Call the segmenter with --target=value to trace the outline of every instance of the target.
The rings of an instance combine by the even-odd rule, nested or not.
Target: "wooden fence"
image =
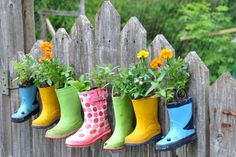
[[[17,124],[11,123],[10,118],[12,112],[17,109],[19,102],[18,90],[10,89],[10,96],[4,95],[0,96],[0,157],[74,157],[78,156],[85,157],[178,157],[236,157],[235,143],[236,135],[236,117],[221,113],[225,109],[236,111],[236,82],[228,72],[224,74],[212,85],[209,84],[209,70],[204,64],[198,56],[196,52],[191,52],[186,56],[185,61],[189,64],[189,68],[191,75],[189,94],[193,99],[194,105],[193,109],[194,113],[194,119],[197,129],[198,141],[180,148],[175,151],[165,152],[160,152],[155,150],[155,143],[151,143],[143,146],[135,147],[126,147],[126,149],[119,151],[103,151],[103,142],[99,142],[88,148],[77,149],[67,148],[64,140],[49,140],[44,138],[46,130],[31,129],[31,120],[21,124]],[[121,31],[120,16],[109,1],[104,1],[102,6],[96,17],[95,27],[94,29],[86,16],[79,16],[75,24],[71,33],[69,35],[63,28],[58,30],[53,40],[54,46],[53,51],[60,61],[66,64],[74,64],[77,76],[93,69],[96,64],[104,64],[111,63],[115,65],[127,66],[130,62],[135,62],[137,52],[142,49],[148,49],[151,53],[151,57],[157,56],[158,52],[163,48],[170,48],[174,50],[163,35],[157,35],[151,44],[147,47],[147,33],[145,29],[136,17],[132,17],[127,23]],[[9,70],[11,79],[15,76],[12,68],[9,64],[9,60],[17,54],[14,52],[6,53],[0,55],[0,71]],[[165,105],[160,104],[160,120],[162,125],[163,133],[168,132],[168,118]],[[37,54],[38,46],[41,41],[37,41],[30,53]],[[109,109],[110,121],[114,129],[112,109],[111,103]],[[0,48],[4,47],[4,42],[0,42]],[[2,90],[2,81],[0,81],[0,93]],[[4,32],[0,32],[0,37],[2,36]],[[15,46],[13,50],[18,50]]]

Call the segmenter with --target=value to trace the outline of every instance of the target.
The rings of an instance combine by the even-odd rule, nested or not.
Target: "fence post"
[[[205,64],[203,63],[199,57],[196,52],[190,52],[185,59],[186,63],[188,63],[189,66],[189,70],[191,74],[191,78],[188,92],[189,96],[193,98],[193,110],[194,122],[196,126],[197,130],[197,137],[198,137],[197,141],[192,144],[189,144],[177,150],[177,155],[181,157],[209,157],[209,144],[210,146],[209,139],[209,71]]]

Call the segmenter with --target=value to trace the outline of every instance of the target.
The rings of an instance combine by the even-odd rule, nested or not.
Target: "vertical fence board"
[[[192,144],[187,145],[177,150],[179,156],[188,157],[188,156],[197,157],[208,157],[209,155],[209,122],[209,107],[208,109],[209,101],[209,71],[208,69],[196,53],[197,52],[190,52],[186,58],[185,57],[185,61],[189,64],[189,70],[191,74],[191,77],[189,89],[188,93],[193,99],[193,108],[194,120],[197,130],[197,132],[198,140]]]
[[[116,66],[119,62],[120,46],[120,17],[119,13],[118,13],[110,2],[111,1],[104,1],[100,11],[98,13],[96,17],[95,38],[95,47],[96,63],[99,64],[106,64],[111,63]]]
[[[1,32],[0,41],[2,46],[1,48],[3,56],[2,64],[0,71],[5,70],[9,70],[10,61],[15,55],[17,51],[24,51],[24,35],[23,30],[22,9],[21,0],[17,1],[9,0],[2,0],[0,5],[1,15]],[[0,107],[1,115],[1,120],[0,124],[2,128],[1,133],[2,133],[1,140],[2,148],[0,153],[3,157],[8,156],[14,156],[15,152],[20,154],[24,152],[23,148],[20,146],[16,146],[13,141],[14,137],[17,137],[17,142],[23,141],[25,139],[20,139],[20,134],[17,134],[12,128],[11,120],[12,106],[18,103],[18,91],[10,91],[11,96],[2,95],[2,102]],[[10,78],[14,77],[11,70],[10,74]],[[26,145],[26,146],[30,148],[30,145]],[[28,154],[25,155],[29,156]]]
[[[77,76],[80,74],[86,73],[90,71],[94,68],[95,64],[94,44],[94,30],[90,22],[87,18],[86,16],[80,15],[77,20],[73,30],[71,34],[71,39],[72,37],[73,44],[70,57],[70,63],[74,64],[75,65],[75,69]]]
[[[58,58],[59,62],[65,65],[69,65],[70,64],[69,61],[69,55],[71,54],[69,54],[71,43],[71,39],[70,37],[64,28],[60,28],[56,33],[55,36],[52,41],[53,43],[53,51],[54,55]]]
[[[159,52],[164,48],[170,48],[173,50],[174,50],[172,47],[163,35],[157,35],[155,39],[153,41],[149,47],[150,55],[149,60],[154,59],[152,58],[158,57]],[[164,135],[168,132],[169,128],[169,121],[166,105],[161,101],[159,101],[159,115],[158,119],[159,119],[161,126],[163,136]],[[162,157],[175,157],[175,151],[163,152],[157,152],[155,149],[155,145],[153,145],[149,148],[150,152],[151,153],[155,153]]]
[[[210,156],[213,157],[220,157],[224,156],[231,157],[236,156],[235,144],[236,130],[236,119],[234,116],[230,115],[223,114],[222,111],[225,109],[229,110],[233,112],[236,112],[236,96],[235,98],[236,92],[236,81],[234,80],[233,79],[229,73],[224,73],[210,88],[210,113]]]
[[[136,17],[132,17],[128,22],[123,29],[121,33],[121,54],[120,58],[121,62],[120,62],[122,66],[128,66],[131,62],[135,62],[136,60],[136,56],[137,52],[143,49],[146,49],[147,35],[147,33],[145,29]]]
[[[150,51],[152,52],[151,54],[151,58],[154,58],[159,57],[159,53],[162,49],[166,48],[171,49],[175,54],[175,51],[173,47],[172,47],[168,41],[162,34],[158,34],[153,41],[150,46]]]

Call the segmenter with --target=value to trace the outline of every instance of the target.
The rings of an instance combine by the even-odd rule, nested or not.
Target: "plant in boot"
[[[19,61],[15,60],[12,61],[13,67],[17,74],[17,77],[13,80],[16,81],[19,86],[19,92],[21,99],[21,103],[18,110],[12,114],[11,118],[12,122],[23,122],[27,120],[33,115],[38,113],[39,109],[39,105],[36,99],[37,95],[37,90],[33,83],[34,77],[33,79],[32,72],[32,67],[35,63],[36,62],[34,58],[29,54],[25,55],[21,55]]]
[[[170,129],[166,136],[160,141],[156,145],[157,150],[163,150],[165,151],[175,149],[183,145],[191,142],[196,139],[196,133],[195,128],[193,124],[192,109],[192,100],[190,97],[186,98],[186,90],[190,76],[187,66],[183,59],[179,58],[175,59],[171,50],[167,49],[163,49],[160,53],[160,57],[165,63],[165,65],[161,67],[158,71],[154,72],[155,78],[150,89],[149,89],[147,93],[155,91],[156,95],[166,102],[170,119]]]
[[[137,58],[139,58],[139,62],[135,65],[131,65],[128,70],[128,75],[127,92],[130,97],[131,97],[134,110],[137,123],[136,124],[135,130],[129,135],[125,138],[125,144],[132,146],[139,145],[146,143],[152,140],[156,141],[160,139],[161,137],[161,131],[159,122],[157,118],[158,108],[158,104],[157,97],[153,96],[151,92],[149,95],[145,95],[147,91],[151,86],[151,80],[153,79],[152,75],[153,71],[148,67],[146,60],[149,54],[149,52],[142,50],[137,54]]]
[[[128,76],[128,69],[126,68],[118,68],[118,73],[114,73],[110,78],[110,82],[112,86],[112,98],[113,106],[115,117],[115,129],[111,137],[106,141],[104,145],[104,149],[111,150],[115,150],[122,149],[124,146],[125,137],[130,134],[133,130],[134,122],[134,113],[131,100],[127,95],[127,83],[130,82]]]
[[[106,66],[97,66],[97,68],[89,74],[90,80],[84,78],[84,76],[80,78],[80,79],[77,83],[73,82],[74,86],[79,90],[84,92],[79,92],[80,100],[83,108],[84,114],[84,122],[82,126],[75,134],[71,136],[66,139],[66,144],[70,147],[85,147],[89,146],[93,144],[99,140],[103,140],[110,136],[111,131],[107,115],[107,104],[108,92],[106,87],[108,84],[108,79],[113,73],[113,69],[111,65]],[[94,88],[90,89],[88,82],[90,82]]]
[[[56,80],[55,79],[56,92],[60,105],[61,116],[59,122],[56,126],[51,129],[47,131],[45,137],[48,138],[55,139],[59,139],[67,137],[76,132],[81,126],[83,122],[81,111],[81,105],[77,92],[76,88],[74,88],[70,86],[70,82],[74,79],[74,69],[72,65],[67,67],[67,66],[60,64],[59,63],[58,71],[60,71],[60,72]]]
[[[62,71],[61,70],[61,66],[58,61],[57,59],[53,59],[51,50],[52,48],[52,44],[48,42],[44,42],[40,45],[40,49],[46,54],[41,58],[40,57],[39,61],[34,67],[33,75],[35,79],[34,80],[35,85],[39,88],[39,91],[41,99],[42,104],[40,116],[32,122],[32,126],[35,128],[44,128],[48,127],[52,125],[58,121],[60,117],[60,109],[58,100],[56,94],[55,89],[55,85],[59,86],[58,85],[58,79]]]

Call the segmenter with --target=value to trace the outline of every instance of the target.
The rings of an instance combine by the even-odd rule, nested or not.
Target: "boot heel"
[[[109,133],[105,135],[101,138],[102,141],[106,141],[111,135],[111,133]]]

